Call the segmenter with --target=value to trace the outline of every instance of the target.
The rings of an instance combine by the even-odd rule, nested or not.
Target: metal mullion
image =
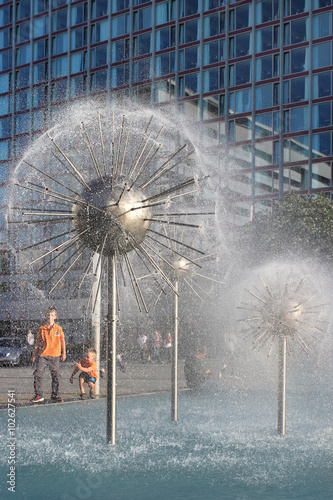
[[[12,108],[11,131],[11,144],[15,146],[11,148],[11,156],[12,160],[16,155],[15,132],[15,125],[16,103],[16,44],[16,6],[17,2],[15,0],[13,1],[12,36],[12,75],[11,82],[12,104],[13,108]]]
[[[111,97],[112,77],[111,73],[112,53],[112,42],[111,44],[112,34],[111,30],[112,24],[112,16],[111,18],[112,10],[112,0],[108,0],[108,45],[107,43],[108,49],[107,47],[108,58],[107,63],[108,67],[107,72],[107,101],[110,106],[111,102]]]
[[[312,131],[313,125],[313,111],[312,107],[313,95],[313,0],[310,0],[309,13],[309,144],[308,148],[309,154],[308,162],[309,174],[309,184],[308,189],[309,193],[312,193],[312,157],[313,135]]]
[[[179,3],[181,2],[176,2],[175,25],[175,107],[178,112],[179,110],[179,25],[180,11],[180,7]],[[170,27],[170,37],[171,35],[171,25]]]
[[[251,63],[252,69],[252,124],[251,129],[252,133],[251,144],[251,163],[252,175],[251,198],[251,216],[253,219],[255,208],[255,203],[254,205],[255,195],[255,162],[256,158],[255,149],[255,111],[256,107],[255,90],[256,75],[255,68],[255,51],[256,43],[255,45],[256,37],[256,0],[252,0],[253,9],[252,32],[252,59]]]
[[[156,46],[155,42],[156,24],[156,0],[153,0],[152,9],[153,9],[152,20],[151,43],[151,68],[155,70],[156,60]],[[155,75],[155,71],[156,70],[152,71],[151,87],[151,91],[150,104],[154,106],[155,104],[155,99],[156,93],[155,82],[156,78]],[[170,8],[171,10],[171,5]]]
[[[199,55],[200,59],[199,80],[199,87],[200,91],[199,96],[199,112],[200,122],[202,125],[203,119],[203,0],[199,0],[200,17],[199,20],[200,25],[199,29],[200,33],[200,42]],[[200,139],[202,139],[202,133],[199,135],[201,135]],[[200,130],[202,130],[202,127],[200,127]]]
[[[134,36],[133,38],[134,24],[134,17],[133,4],[133,0],[129,0],[130,16],[130,24],[129,41],[130,39],[129,46],[129,83],[128,81],[129,87],[129,99],[132,100],[133,94],[133,44]]]
[[[30,136],[32,139],[33,135],[33,118],[34,114],[32,110],[33,108],[33,34],[34,36],[33,29],[33,2],[31,2],[30,5],[30,22],[29,26],[30,30],[30,63],[29,67],[30,75],[30,86],[29,84],[30,90],[30,106],[29,110],[30,116]]]
[[[68,42],[67,47],[67,55],[68,59],[67,64],[67,97],[66,101],[68,104],[70,100],[71,80],[71,33],[72,23],[71,8],[72,0],[69,0],[68,5],[68,12],[67,17],[68,21],[67,32],[67,38]]]
[[[92,15],[91,8],[91,0],[88,0],[87,6],[88,10],[87,21],[87,55],[86,53],[87,61],[87,72],[86,87],[85,92],[86,96],[91,94],[91,19]]]
[[[284,25],[283,6],[281,3],[280,8],[280,25],[279,23],[280,31],[279,35],[280,37],[280,50],[279,52],[280,56],[280,60],[279,65],[280,69],[279,86],[280,84],[279,93],[279,97],[280,101],[279,106],[279,197],[283,197],[283,176],[284,160],[283,156],[284,154],[283,139],[284,125],[283,112],[284,90],[283,82],[284,70],[284,44],[283,46],[284,31],[283,29]],[[273,30],[273,38],[274,36],[274,28]],[[274,147],[274,142],[273,144],[273,149]],[[273,150],[273,155],[274,153],[274,148]],[[274,121],[273,124],[274,127]]]

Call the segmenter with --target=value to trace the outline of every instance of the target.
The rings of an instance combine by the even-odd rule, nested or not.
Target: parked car
[[[27,343],[26,338],[16,337],[4,337],[0,339],[0,365],[14,365],[29,364],[31,360],[33,348]]]

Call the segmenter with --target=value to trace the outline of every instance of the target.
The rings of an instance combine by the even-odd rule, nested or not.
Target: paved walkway
[[[171,385],[171,364],[159,364],[149,363],[145,364],[133,363],[126,364],[126,372],[121,372],[117,367],[117,396],[144,394],[163,391],[170,391]],[[8,396],[8,391],[15,391],[15,401],[16,405],[28,405],[34,393],[33,388],[33,373],[34,367],[28,366],[26,367],[0,367],[0,408],[7,408]],[[72,362],[61,363],[60,393],[65,402],[76,400],[80,394],[78,378],[78,374],[75,375],[73,384],[70,384],[69,379],[74,367]],[[46,369],[43,382],[45,399],[50,398],[51,382],[51,378],[50,374]],[[185,389],[186,385],[184,377],[183,361],[180,361],[178,371],[178,386],[179,390]],[[101,397],[105,397],[107,384],[106,377],[100,380],[100,393]]]

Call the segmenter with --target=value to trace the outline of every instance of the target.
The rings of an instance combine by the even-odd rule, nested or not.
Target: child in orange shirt
[[[85,357],[78,363],[74,363],[75,368],[70,378],[70,382],[72,385],[74,376],[80,369],[81,371],[79,378],[79,384],[81,392],[80,396],[83,401],[85,398],[84,383],[86,382],[88,384],[90,391],[90,398],[95,399],[93,392],[95,383],[98,377],[97,374],[97,366],[95,361],[96,355],[96,349],[88,349],[85,354]]]

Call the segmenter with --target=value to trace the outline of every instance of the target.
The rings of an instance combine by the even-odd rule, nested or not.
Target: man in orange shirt
[[[39,328],[32,357],[32,363],[35,363],[38,353],[37,364],[34,374],[34,384],[35,396],[30,402],[38,403],[44,401],[42,386],[42,376],[47,366],[51,372],[52,382],[52,389],[51,400],[54,402],[63,402],[62,398],[58,395],[59,385],[59,361],[65,361],[66,357],[66,350],[64,334],[62,328],[54,322],[57,317],[57,310],[54,306],[47,310],[46,315],[47,323]]]

